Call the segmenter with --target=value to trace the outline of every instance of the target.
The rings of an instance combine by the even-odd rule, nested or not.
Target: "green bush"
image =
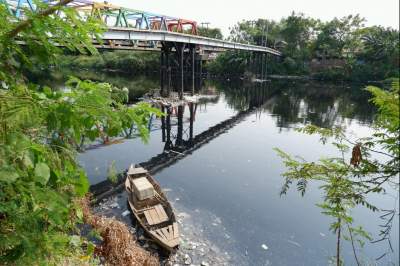
[[[127,51],[107,51],[97,55],[93,55],[63,56],[60,59],[62,66],[83,69],[89,69],[101,71],[117,71],[134,74],[137,73],[150,73],[156,71],[159,67],[159,53],[155,52]]]
[[[64,265],[68,261],[77,265],[89,264],[95,247],[86,239],[80,235],[77,225],[82,222],[82,211],[75,203],[75,199],[84,196],[88,189],[89,184],[85,173],[78,163],[76,157],[76,149],[85,137],[91,140],[116,136],[126,129],[136,125],[143,140],[147,140],[148,136],[147,122],[151,114],[158,111],[143,103],[131,108],[121,103],[127,99],[127,91],[121,91],[107,83],[99,83],[72,78],[67,82],[65,90],[58,90],[36,84],[25,75],[24,68],[33,68],[35,61],[48,66],[54,64],[56,55],[62,51],[53,43],[62,44],[73,52],[97,52],[92,45],[92,37],[101,33],[100,23],[92,18],[82,22],[75,10],[54,4],[50,7],[47,3],[35,2],[42,11],[40,14],[27,12],[23,21],[17,20],[0,1],[0,16],[4,22],[0,24],[0,224],[0,265]],[[50,16],[59,9],[65,14],[61,20],[59,16]],[[84,64],[90,64],[93,58],[85,57],[81,59]],[[21,47],[19,41],[24,41],[25,46]]]

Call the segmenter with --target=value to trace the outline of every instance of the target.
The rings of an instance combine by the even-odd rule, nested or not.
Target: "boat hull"
[[[153,186],[156,192],[156,200],[151,200],[147,206],[143,206],[141,201],[138,201],[134,194],[130,184],[130,176],[127,176],[125,183],[126,190],[128,194],[128,202],[131,210],[138,222],[144,230],[158,245],[167,251],[171,252],[178,247],[180,240],[178,227],[174,213],[172,208],[157,182],[147,173],[146,177]],[[169,220],[156,224],[150,225],[149,223],[148,214],[144,215],[146,211],[159,207],[155,205],[161,205],[165,211],[165,213]]]

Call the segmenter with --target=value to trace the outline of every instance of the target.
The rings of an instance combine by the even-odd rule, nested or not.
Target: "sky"
[[[229,27],[231,27],[241,20],[254,20],[260,18],[279,20],[283,17],[287,17],[292,11],[301,12],[308,16],[326,21],[336,17],[342,17],[351,14],[359,14],[367,19],[366,26],[377,25],[388,26],[399,29],[399,0],[295,0],[277,0],[273,1],[263,0],[232,0],[228,1],[208,0],[108,0],[108,2],[125,7],[176,17],[194,20],[199,23],[204,22],[210,22],[210,27],[217,27],[222,29],[224,36],[229,35]]]

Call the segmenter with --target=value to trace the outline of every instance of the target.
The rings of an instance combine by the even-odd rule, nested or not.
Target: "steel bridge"
[[[239,50],[250,51],[260,58],[258,62],[266,63],[267,55],[281,56],[281,52],[268,47],[232,42],[224,40],[209,38],[198,35],[198,25],[196,21],[152,13],[118,6],[105,2],[101,3],[88,0],[73,0],[66,5],[75,9],[83,19],[94,18],[100,19],[107,27],[102,36],[102,41],[93,40],[94,45],[100,49],[124,50],[128,49],[137,50],[151,50],[160,52],[160,85],[163,96],[169,94],[170,89],[174,88],[180,92],[182,98],[184,88],[190,88],[193,94],[197,83],[196,79],[201,78],[202,68],[202,55],[206,52],[222,52],[228,50]],[[24,20],[24,14],[28,11],[35,11],[39,9],[33,0],[0,0],[0,4],[4,4],[10,12],[18,19]],[[39,0],[51,6],[59,2],[52,0]],[[176,77],[171,76],[172,71],[181,73]],[[185,80],[188,73],[192,80]]]

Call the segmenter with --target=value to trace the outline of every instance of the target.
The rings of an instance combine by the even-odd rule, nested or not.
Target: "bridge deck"
[[[223,40],[209,38],[201,36],[172,32],[165,31],[151,30],[139,30],[134,28],[114,27],[109,27],[107,31],[104,33],[102,38],[105,40],[134,41],[153,41],[176,42],[181,43],[194,44],[227,49],[253,51],[273,54],[274,55],[281,56],[280,52],[274,49],[268,47],[246,44],[231,42]]]

